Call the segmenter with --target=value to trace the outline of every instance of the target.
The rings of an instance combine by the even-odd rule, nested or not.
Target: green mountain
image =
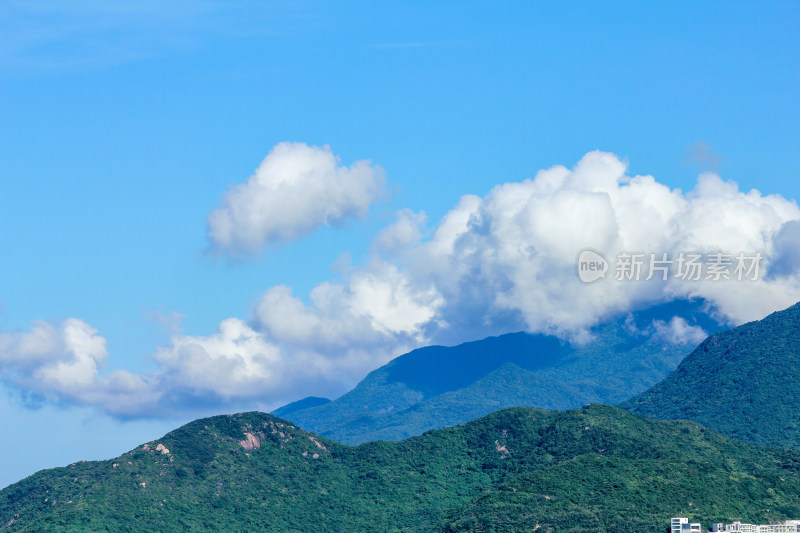
[[[594,405],[562,413],[529,408],[507,409],[461,426],[438,430],[400,442],[370,442],[353,448],[314,435],[270,415],[253,412],[198,420],[112,460],[79,463],[40,472],[0,491],[0,531],[21,532],[108,531],[256,531],[279,532],[579,531],[664,532],[670,516],[681,515],[705,522],[738,519],[765,521],[800,516],[800,451],[758,448],[715,433],[691,422],[650,421],[610,406]]]
[[[651,334],[653,320],[669,321],[673,316],[683,316],[689,325],[698,325],[706,331],[717,331],[721,327],[700,313],[698,304],[677,302],[652,308],[598,327],[592,331],[593,339],[582,345],[570,344],[552,336],[514,333],[463,344],[454,347],[432,346],[418,349],[397,358],[371,373],[351,391],[334,401],[310,408],[274,412],[316,433],[343,443],[356,444],[373,440],[398,440],[421,434],[428,430],[463,423],[506,407],[527,406],[561,410],[575,408],[591,403],[618,403],[654,385],[673,371],[693,346],[673,343],[660,336]]]
[[[696,349],[663,381],[644,393],[622,404],[624,408],[638,414],[659,419],[684,419],[696,421],[729,436],[755,444],[800,447],[800,303],[787,309],[772,314],[762,320],[746,324],[711,336]]]

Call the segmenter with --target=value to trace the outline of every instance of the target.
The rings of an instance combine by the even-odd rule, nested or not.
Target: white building
[[[800,533],[800,520],[788,520],[777,524],[759,525],[744,523],[738,521],[728,524],[717,523],[712,525],[711,532],[732,533]]]
[[[682,517],[671,518],[671,533],[701,533],[701,525],[698,523],[689,523],[688,518]]]

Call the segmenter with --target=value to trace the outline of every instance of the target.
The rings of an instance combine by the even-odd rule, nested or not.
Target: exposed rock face
[[[159,443],[156,448],[156,451],[158,451],[162,453],[160,454],[167,455],[170,453],[169,450],[163,444]]]
[[[309,436],[308,438],[316,445],[316,447],[322,450],[327,454],[330,453],[328,449],[316,439],[313,437]]]
[[[510,454],[510,453],[506,446],[500,443],[499,440],[495,440],[494,443],[495,444],[495,448],[500,454],[500,458],[503,459],[507,458]]]
[[[251,450],[260,448],[260,441],[258,437],[252,433],[247,432],[245,435],[245,440],[239,441],[239,445],[243,448],[247,450]]]

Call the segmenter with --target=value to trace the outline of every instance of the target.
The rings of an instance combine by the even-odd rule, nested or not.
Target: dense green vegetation
[[[760,449],[722,436],[691,422],[665,422],[643,419],[611,406],[593,405],[575,411],[553,412],[530,408],[507,409],[461,426],[439,430],[400,442],[374,442],[352,447],[317,437],[268,414],[248,413],[198,420],[113,460],[77,463],[67,467],[43,471],[0,491],[0,531],[278,531],[282,532],[465,531],[663,531],[670,516],[680,515],[703,520],[768,520],[800,515],[800,451]]]
[[[720,327],[696,312],[698,305],[680,302],[652,308],[595,328],[593,341],[581,346],[565,343],[552,336],[517,333],[494,337],[453,347],[433,346],[412,351],[375,370],[350,392],[332,402],[306,409],[287,406],[290,412],[275,412],[309,430],[343,443],[356,444],[372,440],[397,440],[421,434],[425,431],[466,422],[505,407],[526,406],[560,410],[575,408],[591,403],[617,403],[647,389],[668,375],[694,346],[672,344],[636,330],[647,330],[654,320],[668,320],[677,315],[710,331],[717,331]]]
[[[671,375],[648,391],[622,404],[624,408],[641,415],[661,419],[682,419],[693,420],[727,435],[756,444],[800,447],[800,303],[783,311],[772,314],[760,321],[750,323],[711,336],[689,355]]]

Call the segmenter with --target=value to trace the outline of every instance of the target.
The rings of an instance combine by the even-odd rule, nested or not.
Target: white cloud
[[[689,325],[686,320],[676,315],[668,322],[657,320],[653,322],[653,327],[655,331],[655,336],[664,340],[672,344],[695,346],[702,342],[709,335],[701,327]]]
[[[208,236],[216,250],[234,254],[241,252],[254,253],[266,246],[278,244],[302,237],[320,226],[339,224],[351,218],[364,217],[370,206],[384,191],[384,174],[382,169],[365,160],[355,162],[350,167],[342,166],[329,147],[314,147],[301,143],[280,143],[271,151],[248,181],[232,188],[223,197],[221,203],[208,217]]]
[[[29,331],[0,332],[0,364],[3,372],[0,377],[23,389],[36,393],[55,401],[74,402],[101,406],[110,413],[118,415],[141,414],[144,409],[155,404],[161,395],[150,385],[145,377],[118,370],[101,377],[99,371],[107,359],[106,340],[90,325],[78,319],[71,318],[59,323],[35,322]]]
[[[411,287],[411,281],[393,265],[381,263],[374,267],[356,272],[350,279],[348,306],[353,315],[368,317],[373,329],[386,334],[408,334],[422,340],[421,327],[431,321],[436,315],[436,311],[442,304],[442,299],[434,287],[420,288]]]
[[[85,385],[97,374],[98,368],[107,359],[106,343],[105,339],[97,335],[98,331],[79,319],[69,319],[59,324],[52,324],[40,321],[33,324],[29,332],[17,331],[0,333],[0,359],[4,367],[12,368],[24,376],[34,378],[52,385],[58,390],[68,389]]]
[[[433,286],[414,286],[411,280],[395,266],[384,262],[376,261],[368,267],[355,271],[346,285],[323,282],[313,289],[310,296],[312,306],[307,306],[291,295],[291,289],[281,286],[270,289],[263,295],[255,309],[255,319],[261,328],[268,331],[276,339],[282,342],[332,344],[340,346],[356,343],[367,344],[387,336],[401,336],[424,341],[424,326],[432,321],[444,301]]]
[[[165,416],[210,405],[233,405],[243,399],[276,403],[276,398],[291,397],[299,384],[316,381],[326,362],[302,353],[290,355],[238,318],[224,319],[216,333],[208,336],[176,335],[153,355],[158,367],[154,372],[137,374],[121,370],[101,373],[108,356],[105,339],[90,325],[78,319],[71,318],[62,322],[50,323],[40,321],[33,323],[29,331],[0,332],[0,378],[22,390],[56,403],[96,406],[115,416]]]
[[[274,387],[275,383],[284,377],[281,371],[285,369],[282,363],[280,349],[269,342],[240,319],[230,318],[222,322],[217,333],[209,336],[174,336],[169,345],[158,350],[154,357],[171,377],[171,384],[200,393],[213,393],[225,398],[255,395],[266,387]]]
[[[403,250],[408,246],[418,241],[422,238],[421,229],[424,225],[426,220],[426,215],[423,213],[416,213],[409,209],[402,209],[397,214],[397,220],[382,230],[375,239],[374,246],[383,253],[392,254],[396,251]]]
[[[257,303],[253,314],[254,326],[283,348],[285,352],[302,359],[292,363],[304,369],[305,375],[301,377],[305,382],[327,380],[329,384],[321,386],[341,392],[371,370],[394,357],[429,341],[426,331],[444,301],[432,285],[416,285],[396,266],[377,260],[368,266],[353,273],[345,284],[323,282],[310,292],[310,306],[293,295],[290,287],[280,286],[267,290]]]
[[[408,279],[433,283],[445,302],[433,320],[441,320],[465,332],[490,324],[499,324],[508,330],[516,324],[533,331],[545,331],[567,336],[577,335],[608,314],[678,297],[705,297],[722,317],[735,324],[758,318],[800,300],[798,272],[775,281],[767,278],[752,282],[617,282],[612,278],[590,285],[581,284],[575,274],[577,252],[590,246],[611,258],[622,251],[676,254],[681,251],[761,252],[769,264],[774,254],[774,240],[784,226],[800,219],[798,205],[777,195],[763,196],[758,191],[740,192],[735,183],[725,182],[713,174],[702,174],[695,189],[687,194],[670,189],[650,176],[626,176],[626,166],[611,153],[591,152],[571,170],[559,166],[539,172],[533,180],[498,185],[485,198],[465,197],[435,228],[432,239],[409,244],[396,262],[404,265]]]
[[[28,332],[0,333],[0,362],[5,379],[30,390],[70,401],[98,406],[118,415],[145,414],[204,402],[231,407],[247,401],[270,407],[308,394],[331,395],[343,392],[371,370],[406,351],[430,343],[451,344],[520,329],[586,341],[588,328],[614,314],[680,298],[703,298],[717,316],[734,324],[759,318],[800,300],[800,265],[796,253],[800,224],[800,208],[792,201],[754,191],[745,192],[714,174],[702,174],[692,192],[671,189],[650,176],[627,176],[625,164],[612,154],[592,151],[572,169],[558,166],[538,172],[533,179],[498,185],[484,197],[466,195],[434,226],[427,229],[425,214],[402,209],[394,222],[376,236],[370,256],[362,266],[348,269],[341,280],[320,282],[303,301],[287,285],[268,288],[255,304],[250,323],[234,317],[222,321],[218,332],[207,336],[177,335],[153,355],[159,370],[147,375],[100,371],[107,358],[105,342],[91,326],[73,318],[61,324],[35,323]],[[765,257],[764,274],[758,281],[616,281],[613,275],[588,285],[578,281],[575,262],[579,251],[590,247],[613,259],[620,252],[662,253],[731,251],[759,252]],[[222,204],[236,221],[249,220],[245,213],[253,212],[252,234],[229,232],[227,243],[237,248],[260,245],[273,229],[235,188]],[[697,344],[706,333],[677,317],[669,321],[653,323],[643,334],[656,334],[674,343]],[[344,173],[329,150],[282,144],[281,150],[308,152],[326,164],[310,163],[310,168]],[[292,157],[271,154],[263,166],[271,188],[282,173],[273,169],[284,164],[296,170]],[[262,187],[256,177],[242,187]],[[366,163],[359,172],[375,176]],[[295,226],[295,232],[308,231],[311,226]]]
[[[67,390],[85,386],[91,383],[98,372],[98,368],[108,356],[105,339],[97,335],[98,331],[82,321],[74,319],[68,319],[63,325],[60,332],[64,350],[69,355],[37,369],[34,375],[45,383],[52,383],[58,389]]]

